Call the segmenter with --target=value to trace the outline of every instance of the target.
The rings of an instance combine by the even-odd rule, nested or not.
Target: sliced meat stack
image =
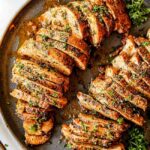
[[[114,121],[105,119],[104,118],[96,117],[96,116],[83,113],[80,113],[78,117],[78,118],[73,119],[73,121],[71,124],[67,125],[68,124],[63,124],[62,129],[62,133],[64,136],[66,141],[69,145],[71,149],[81,149],[85,150],[89,149],[96,150],[102,149],[103,150],[124,150],[124,148],[123,144],[120,144],[115,141],[119,140],[122,134],[128,127],[128,125],[124,123],[120,124]],[[84,93],[79,93],[82,94]]]
[[[64,97],[64,93],[67,92],[69,85],[69,80],[68,76],[70,76],[75,65],[82,70],[85,70],[90,56],[90,48],[86,42],[90,43],[94,46],[99,46],[104,39],[106,37],[110,35],[112,31],[117,31],[120,33],[124,33],[128,31],[131,25],[128,15],[126,14],[123,0],[96,0],[98,1],[90,0],[71,2],[66,5],[52,7],[38,18],[40,27],[33,37],[25,41],[21,47],[17,51],[18,56],[12,71],[13,76],[11,81],[17,84],[17,88],[10,92],[12,96],[18,99],[17,104],[17,114],[23,121],[23,126],[25,130],[26,143],[33,145],[43,144],[49,139],[51,131],[53,127],[53,108],[64,108],[67,103],[67,99]],[[119,113],[108,108],[104,108],[102,104],[97,105],[91,105],[92,109],[96,109],[101,112],[100,108],[102,108],[110,113],[115,121],[120,116]],[[100,141],[100,143],[110,143],[109,139]],[[70,127],[66,127],[67,134],[69,135],[71,131]],[[104,127],[99,127],[100,135]],[[123,146],[117,145],[118,149]],[[82,139],[87,140],[88,136]],[[86,147],[91,147],[90,143]],[[77,147],[76,142],[74,146]],[[85,146],[81,144],[80,147]],[[144,105],[142,109],[145,109]]]
[[[116,31],[120,33],[124,33],[128,32],[131,26],[131,23],[127,14],[126,11],[125,5],[123,0],[85,0],[81,1],[76,1],[70,2],[65,6],[59,6],[52,8],[51,8],[39,17],[38,19],[42,27],[46,28],[46,27],[54,29],[68,32],[75,36],[79,39],[90,41],[93,46],[99,46],[104,39],[104,38],[108,36],[113,32],[111,31]]]
[[[15,88],[11,93],[12,96],[18,99],[16,109],[16,111],[18,115],[23,121],[23,126],[25,130],[25,134],[26,142],[27,144],[36,145],[42,144],[49,140],[51,131],[52,131],[54,125],[54,121],[53,114],[54,107],[59,108],[63,108],[65,107],[67,103],[67,99],[63,96],[63,92],[67,92],[69,85],[69,78],[63,75],[51,68],[48,69],[44,68],[33,61],[25,59],[17,59],[12,71],[13,76],[12,78],[12,82],[16,83],[18,85],[16,90]],[[29,48],[28,51],[30,50]]]
[[[74,119],[70,125],[63,124],[62,128],[62,133],[67,141],[73,149],[111,149],[120,139],[122,135],[129,127],[130,123],[134,123],[139,126],[143,126],[145,121],[144,118],[144,113],[147,108],[148,99],[150,98],[150,59],[150,49],[149,45],[150,43],[149,39],[141,37],[135,37],[130,35],[123,40],[123,45],[120,49],[121,49],[119,55],[114,58],[111,66],[106,66],[105,74],[99,74],[94,81],[91,82],[89,89],[89,95],[78,91],[77,97],[79,101],[80,106],[86,110],[86,114],[79,114],[78,118]],[[95,112],[100,115],[96,116],[89,112]],[[119,145],[118,144],[116,150],[120,144]]]

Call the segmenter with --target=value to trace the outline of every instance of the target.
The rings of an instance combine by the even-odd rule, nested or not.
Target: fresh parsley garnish
[[[108,9],[104,6],[99,6],[95,5],[93,8],[93,12],[97,12],[101,15],[108,14]]]
[[[38,106],[38,102],[30,100],[29,103],[30,108],[31,107]]]
[[[129,132],[129,137],[127,150],[147,150],[147,144],[148,144],[144,137],[144,133],[143,129],[137,128],[138,127],[133,127]]]
[[[118,118],[117,122],[119,122],[117,123],[121,125],[124,121],[124,118],[120,117],[121,118]]]
[[[39,125],[35,124],[31,126],[30,129],[31,132],[36,132],[38,130],[38,126]]]
[[[84,131],[87,132],[87,125],[83,122],[81,122],[81,125]]]
[[[149,46],[150,45],[150,41],[144,41],[146,42],[142,42],[141,45],[142,46]]]
[[[148,16],[150,15],[150,8],[146,7],[144,4],[144,0],[126,0],[126,4],[129,14],[130,17],[133,23],[134,24],[138,26],[139,26],[143,23],[148,20]]]
[[[68,32],[72,31],[71,30],[71,27],[68,25],[65,26],[65,31]]]

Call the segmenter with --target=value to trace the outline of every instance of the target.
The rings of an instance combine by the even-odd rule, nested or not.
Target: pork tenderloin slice
[[[101,134],[99,130],[99,132],[93,132],[89,131],[88,133],[88,130],[84,130],[78,126],[74,124],[70,124],[69,126],[73,134],[75,134],[79,136],[87,136],[88,134],[89,137],[93,137],[101,139],[105,139],[113,142],[119,139],[112,135],[115,133],[110,132],[112,131],[106,130],[105,129],[105,134],[102,130]]]
[[[109,36],[114,29],[114,24],[115,26],[114,22],[115,23],[113,18],[111,14],[108,9],[108,8],[104,3],[104,2],[100,0],[98,1],[92,0],[88,0],[92,5],[93,6],[92,9],[93,12],[96,13],[96,14],[101,21],[104,22],[107,32],[107,36]]]
[[[104,82],[108,82],[104,79],[98,78],[98,80],[96,78],[95,82],[99,81],[99,84],[97,84],[102,86],[97,86],[93,84],[92,83],[92,88],[90,88],[90,91],[94,97],[96,99],[103,104],[104,104],[111,109],[112,109],[118,112],[124,117],[129,120],[141,126],[143,125],[144,121],[143,117],[138,113],[135,113],[129,104],[130,103],[125,102],[125,101],[114,89],[111,83],[111,86]],[[104,83],[108,86],[106,87],[101,85],[105,84]]]
[[[106,128],[102,127],[97,124],[94,125],[89,123],[84,122],[77,118],[73,120],[73,124],[83,130],[85,131],[83,132],[88,132],[97,137],[99,137],[103,139],[114,140],[115,140],[121,137],[121,132],[117,131],[117,132],[115,131],[111,128]],[[113,138],[112,136],[113,134]]]
[[[123,52],[113,60],[112,64],[114,67],[119,69],[122,70],[122,69],[127,70],[137,75],[137,77],[141,78],[146,84],[150,85],[150,80],[148,76],[146,77],[143,76],[143,70],[144,68],[144,73],[146,73],[147,72],[145,67],[146,65],[143,64],[145,63],[141,61],[140,58],[139,54],[137,52],[132,55],[132,57],[129,57],[127,53]],[[147,68],[148,70],[149,66],[147,66]],[[138,49],[137,50],[138,52]]]
[[[147,108],[147,100],[145,98],[141,97],[139,92],[137,92],[137,91],[134,87],[130,86],[129,85],[121,75],[119,75],[119,70],[113,67],[107,67],[105,72],[106,74],[106,76],[110,77],[117,83],[113,83],[116,84],[115,87],[114,87],[117,92],[127,100],[136,106],[144,110]],[[138,72],[137,70],[137,73],[140,73],[140,71]],[[128,65],[129,66],[131,63]],[[133,73],[133,68],[132,71]]]
[[[150,66],[150,52],[144,47],[139,47],[138,50],[139,55],[140,55],[145,62]],[[150,40],[149,43],[150,45]]]
[[[64,5],[61,6],[57,6],[53,8],[51,8],[39,17],[39,22],[45,27],[52,25],[52,26],[56,24],[63,28],[61,28],[60,29],[62,30],[66,28],[65,27],[69,25],[70,28],[73,35],[75,35],[79,38],[82,39],[86,38],[86,30],[87,26],[86,23],[82,17],[79,12]]]
[[[129,85],[124,79],[120,74],[119,76],[119,70],[111,66],[110,66],[106,68],[105,73],[106,78],[110,77],[113,81],[113,85],[116,92],[123,97],[123,100],[128,101],[133,104],[137,107],[143,109],[145,111],[147,107],[147,99],[146,99],[139,95],[141,94],[135,90],[136,89],[130,86]]]
[[[68,3],[70,4],[68,5],[74,7],[72,8],[77,8],[77,7],[81,10],[84,15],[85,19],[87,20],[90,31],[90,35],[93,45],[96,46],[100,44],[103,40],[104,37],[106,33],[106,31],[103,24],[99,21],[98,17],[92,12],[92,5],[87,1],[80,1],[82,2],[77,1],[75,2]]]
[[[135,89],[149,98],[150,98],[150,88],[143,80],[138,78],[136,74],[133,74],[127,71],[122,71],[119,73],[122,77],[123,75],[123,77],[127,83],[135,88]]]
[[[68,77],[61,74],[57,72],[52,69],[47,70],[49,69],[44,68],[37,64],[33,62],[28,60],[18,59],[17,59],[15,64],[19,71],[23,71],[24,70],[29,73],[32,73],[34,77],[35,77],[41,80],[42,79],[43,79],[47,82],[49,83],[50,82],[57,84],[61,86],[63,86],[64,91],[67,91],[69,87],[69,79]]]
[[[134,123],[140,126],[143,126],[144,122],[144,118],[139,114],[138,113],[134,113],[132,108],[128,108],[128,106],[124,103],[120,101],[118,101],[114,99],[113,99],[106,95],[94,94],[92,95],[100,102],[107,107],[117,112],[122,116],[128,120],[129,120]]]
[[[134,74],[135,74],[141,78],[149,87],[150,85],[150,67],[147,63],[143,62],[138,63],[137,58],[137,56],[132,56],[131,61],[130,63],[129,61],[128,67],[130,71]]]
[[[29,105],[33,106],[37,106],[44,109],[48,109],[50,106],[50,104],[48,102],[44,101],[32,96],[29,94],[23,91],[18,89],[14,89],[10,94],[12,96],[16,98],[17,99],[19,99],[28,103],[29,103]]]
[[[144,37],[139,37],[134,39],[137,45],[145,48],[146,50],[144,51],[148,50],[146,51],[150,52],[150,43],[149,39],[143,38]]]
[[[117,112],[110,109],[104,105],[103,105],[99,102],[98,102],[95,100],[90,96],[82,93],[83,92],[78,92],[77,97],[79,101],[80,105],[89,110],[95,111],[101,114],[106,117],[111,119],[116,120],[120,117],[119,113],[117,113]]]
[[[35,120],[39,123],[41,123],[48,120],[50,117],[50,115],[51,117],[53,113],[47,115],[45,114],[40,114],[36,115],[38,114],[33,114],[25,112],[21,112],[23,113],[18,114],[20,113],[17,113],[18,117],[22,120],[24,121],[27,120]],[[16,112],[18,112],[18,106],[16,109]]]
[[[40,145],[45,143],[50,139],[50,135],[43,135],[35,136],[37,135],[32,135],[25,133],[25,140],[26,144],[31,145]]]
[[[41,87],[41,84],[40,86],[37,84],[32,82],[32,81],[21,78],[23,77],[17,76],[15,75],[12,80],[14,82],[18,84],[19,88],[20,89],[26,92],[32,96],[47,102],[51,105],[59,108],[63,108],[67,104],[67,100],[64,96],[63,98],[61,93],[61,96],[58,92],[48,89],[44,88],[46,87]]]
[[[89,136],[80,136],[72,133],[70,127],[68,125],[64,124],[63,123],[62,129],[61,131],[63,135],[64,135],[67,140],[71,140],[76,143],[85,143],[90,144],[97,145],[105,147],[109,147],[107,146],[111,145],[111,141],[103,139],[101,139],[93,137],[89,138]]]
[[[29,71],[29,68],[23,65],[22,63],[18,62],[16,63],[15,64],[12,70],[13,74],[16,74],[25,78],[27,78],[27,79],[42,85],[42,86],[55,90],[59,92],[63,92],[63,89],[61,85],[56,84],[52,82],[50,82],[46,80],[45,81],[44,75],[39,72],[35,72],[31,67]]]
[[[39,41],[43,40],[40,38],[49,38],[60,41],[61,42],[66,43],[78,49],[88,57],[89,57],[89,54],[90,50],[87,44],[82,40],[78,38],[74,35],[71,34],[71,35],[67,32],[63,31],[59,31],[50,29],[41,28],[37,33],[36,39]]]
[[[96,124],[102,127],[107,128],[113,128],[114,131],[118,131],[122,132],[126,130],[129,126],[129,125],[125,123],[119,124],[117,122],[110,120],[103,119],[99,117],[99,118],[92,115],[89,115],[81,113],[78,115],[78,117],[81,121],[89,123],[94,125],[95,124]]]
[[[13,74],[12,81],[13,82],[19,85],[23,85],[24,86],[28,89],[34,92],[38,92],[42,94],[43,93],[44,93],[50,96],[54,97],[59,98],[63,96],[63,93],[59,92],[49,88],[47,88],[37,83],[27,79],[23,77],[16,74]]]
[[[60,51],[56,48],[52,47],[49,43],[43,42],[38,42],[32,39],[30,39],[24,42],[24,43],[19,49],[17,53],[21,56],[23,57],[27,57],[32,59],[38,62],[47,64],[49,66],[55,69],[63,74],[68,75],[70,75],[72,71],[73,65],[73,61],[69,56],[64,53]]]
[[[34,106],[32,106],[25,102],[21,100],[18,100],[17,103],[16,107],[17,105],[17,109],[16,109],[18,114],[20,115],[24,112],[32,114],[39,115],[39,114],[42,115],[46,115],[54,109],[51,108],[45,109]]]
[[[144,93],[142,92],[143,90],[141,85],[143,84],[141,83],[146,84],[142,82],[144,81],[139,80],[139,84],[140,83],[139,85],[135,79],[133,80],[130,79],[131,76],[132,78],[132,74],[128,72],[124,73],[126,72],[124,70],[121,75],[121,72],[119,70],[111,66],[112,67],[107,67],[105,74],[106,72],[106,76],[110,77],[117,83],[128,90],[133,94],[137,96],[141,99],[143,99],[143,102],[146,102],[144,103],[143,104],[143,108],[145,107],[146,109],[147,105],[147,98],[146,100],[143,96]],[[133,79],[135,76],[136,75],[133,75]],[[148,94],[147,91],[146,93]]]
[[[131,22],[127,13],[126,10],[124,1],[120,0],[103,0],[105,1],[105,5],[108,7],[109,11],[112,15],[115,21],[115,30],[119,32],[120,33],[124,33],[128,32],[131,27]]]
[[[120,84],[113,83],[111,87],[112,88],[121,96],[123,97],[124,101],[126,101],[133,104],[135,106],[142,109],[142,110],[146,111],[147,107],[147,100],[138,95],[133,95],[131,92],[124,88],[119,85]]]
[[[91,144],[88,144],[76,143],[70,140],[69,139],[68,143],[72,149],[85,150],[89,149],[87,150],[91,149],[89,150],[125,150],[125,148],[123,144],[120,144],[112,146],[108,148],[104,148],[99,146],[95,146]]]
[[[23,123],[23,127],[26,133],[30,135],[34,135],[38,136],[47,134],[52,130],[54,125],[53,120],[51,117],[48,121],[45,121],[39,124],[36,120],[25,120]]]
[[[80,68],[81,70],[85,70],[87,65],[88,61],[89,58],[83,53],[78,49],[72,46],[67,44],[68,43],[64,43],[51,39],[47,39],[47,41],[45,41],[45,44],[49,45],[53,48],[55,48],[62,52],[66,54],[71,58],[73,59],[76,64],[76,66]]]

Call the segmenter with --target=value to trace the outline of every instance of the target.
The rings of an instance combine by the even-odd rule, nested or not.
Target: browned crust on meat
[[[102,146],[107,147],[110,145],[111,145],[111,141],[105,139],[101,139],[93,137],[89,138],[89,137],[87,134],[86,136],[78,135],[72,133],[70,127],[68,125],[64,124],[62,125],[62,129],[61,131],[63,135],[64,135],[67,140],[71,140],[76,143],[84,143],[89,144],[98,145]]]
[[[81,121],[89,123],[94,125],[98,125],[105,128],[110,128],[115,131],[122,132],[126,130],[129,126],[129,125],[125,123],[119,124],[117,122],[110,120],[103,119],[99,117],[96,117],[92,115],[89,115],[81,113],[78,115],[78,117]]]
[[[66,43],[72,46],[77,48],[78,49],[88,57],[89,57],[89,52],[90,50],[86,42],[85,42],[74,35],[72,33],[71,35],[68,33],[64,31],[58,31],[49,29],[41,28],[37,33],[36,39],[37,41],[41,41],[43,39],[40,39],[44,36],[48,38],[55,39],[53,40],[58,40],[58,41]]]
[[[115,30],[119,32],[120,33],[124,33],[128,32],[131,26],[131,22],[128,15],[127,15],[125,7],[125,3],[121,0],[104,0],[106,5],[109,9],[110,13],[111,13],[115,20]]]
[[[53,120],[51,117],[50,119],[46,121],[39,124],[37,121],[33,120],[25,120],[23,123],[23,127],[26,133],[32,135],[36,135],[36,136],[48,134],[53,128],[54,125]]]
[[[106,117],[110,118],[114,120],[117,120],[120,116],[118,113],[110,109],[104,105],[99,102],[95,100],[91,97],[87,95],[85,100],[84,95],[84,94],[80,92],[78,92],[77,96],[79,100],[80,105],[87,109],[96,111],[101,114],[105,116]],[[87,98],[88,97],[90,98]]]
[[[69,87],[69,78],[57,72],[52,69],[48,69],[50,70],[41,67],[41,66],[33,62],[28,60],[18,59],[16,61],[15,67],[16,66],[15,68],[17,68],[17,72],[24,74],[27,73],[27,74],[31,74],[37,79],[41,81],[42,80],[43,82],[43,80],[47,83],[53,83],[57,85],[59,85],[63,87],[64,91],[67,91]]]
[[[41,135],[37,136],[33,135],[28,135],[30,134],[25,133],[25,140],[27,144],[32,145],[40,145],[46,143],[50,138],[50,136],[48,135]]]

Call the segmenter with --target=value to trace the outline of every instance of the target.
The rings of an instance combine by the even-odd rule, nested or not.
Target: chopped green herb
[[[24,64],[20,63],[17,63],[16,67],[17,67],[19,71],[20,73],[20,70],[24,68]]]
[[[107,61],[109,64],[113,61],[114,57],[115,56],[109,56],[107,60]]]
[[[139,26],[143,23],[148,20],[148,17],[150,13],[150,8],[146,7],[144,4],[144,0],[126,0],[126,4],[129,14],[130,17],[133,23],[134,24]]]
[[[96,132],[98,128],[98,125],[94,125],[93,131]]]
[[[120,117],[122,118],[118,118],[117,122],[119,122],[117,123],[121,125],[124,121],[124,118]]]
[[[41,36],[42,40],[44,40],[44,41],[49,37],[43,34],[38,34]]]
[[[36,132],[38,130],[38,126],[39,125],[35,124],[31,126],[30,129],[31,132]]]
[[[92,112],[95,116],[97,113],[94,109]]]
[[[67,47],[67,43],[64,43],[63,49],[64,48],[66,51]]]
[[[72,148],[72,145],[68,143],[68,144],[64,146],[70,149]]]
[[[54,97],[58,97],[58,94],[54,92],[52,95]]]
[[[120,75],[115,75],[115,77],[119,80],[121,80],[123,77]]]
[[[107,133],[107,138],[112,139],[113,139],[113,136],[111,132],[109,130]]]
[[[111,96],[114,96],[114,92],[115,91],[111,90],[109,92],[108,90],[108,94]]]
[[[38,118],[37,122],[38,120],[38,123],[41,123],[47,120],[47,117],[45,116],[40,117],[42,118]]]
[[[87,132],[87,127],[84,122],[81,121],[81,124],[84,131]]]
[[[31,107],[38,106],[38,103],[31,100],[29,102],[29,106]]]
[[[132,95],[130,95],[124,100],[129,101],[133,100],[132,99]]]
[[[141,75],[142,77],[146,77],[147,75],[148,74],[146,70],[142,72]]]
[[[108,14],[108,9],[104,6],[99,6],[95,5],[93,8],[94,13],[95,12],[98,12],[100,16],[101,15]]]
[[[53,43],[51,41],[49,44],[50,47],[54,47]]]
[[[137,75],[133,73],[132,75],[132,79],[137,79],[138,76]]]
[[[116,101],[114,99],[112,102],[112,105],[115,105]]]
[[[65,31],[68,32],[72,31],[71,30],[71,27],[68,25],[65,26]]]
[[[147,150],[147,146],[148,144],[144,137],[144,133],[143,129],[135,127],[134,127],[129,131],[129,135],[128,144],[127,150]]]
[[[96,31],[94,29],[91,34],[94,35],[96,34]]]
[[[56,101],[53,100],[52,103],[55,107],[57,105]]]
[[[150,45],[150,41],[145,41],[147,42],[143,42],[142,41],[141,46],[149,46]]]
[[[67,15],[66,11],[65,11],[61,13],[63,14],[62,15],[63,19],[66,19]]]

